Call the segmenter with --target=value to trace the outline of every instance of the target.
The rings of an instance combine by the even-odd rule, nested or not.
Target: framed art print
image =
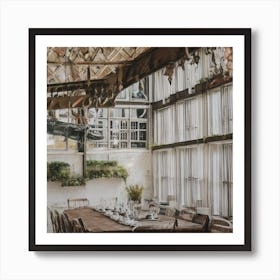
[[[29,98],[30,149],[29,166],[30,178],[29,201],[29,250],[34,251],[120,251],[247,251],[251,250],[251,29],[29,29]]]

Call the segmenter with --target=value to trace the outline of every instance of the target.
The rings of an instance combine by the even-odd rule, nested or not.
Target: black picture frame
[[[207,28],[185,29],[186,28],[170,29],[80,29],[71,28],[67,29],[57,28],[31,28],[29,31],[29,250],[32,251],[250,251],[251,249],[251,29],[247,28],[222,28],[224,29]],[[244,125],[244,192],[244,244],[239,245],[230,244],[226,245],[200,244],[179,244],[174,245],[168,244],[144,245],[140,244],[124,245],[117,244],[113,245],[105,244],[89,244],[85,245],[75,244],[64,245],[60,244],[38,244],[36,241],[36,214],[36,194],[39,190],[36,186],[36,122],[36,87],[37,74],[36,69],[36,40],[37,36],[49,36],[51,35],[55,36],[78,35],[94,36],[99,35],[105,36],[116,35],[134,35],[139,36],[144,35],[159,36],[172,35],[187,36],[191,35],[198,36],[202,35],[213,36],[244,36],[244,102],[245,106]]]

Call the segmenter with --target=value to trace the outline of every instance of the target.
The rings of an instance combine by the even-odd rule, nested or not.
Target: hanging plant
[[[98,178],[120,178],[124,180],[126,183],[127,176],[128,178],[128,173],[126,169],[122,166],[118,165],[118,161],[106,161],[88,160],[87,163],[87,178],[91,179]]]
[[[70,178],[64,179],[62,182],[61,186],[82,186],[86,184],[86,182],[85,178],[81,177],[77,177],[77,178],[72,177]]]
[[[58,161],[54,161],[54,162],[47,163],[47,181],[61,181],[69,178],[70,176],[70,165],[67,163]]]

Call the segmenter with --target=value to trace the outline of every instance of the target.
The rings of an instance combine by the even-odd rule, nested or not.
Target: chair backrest
[[[208,227],[209,223],[210,220],[208,215],[199,214],[195,214],[192,220],[193,223],[197,223],[202,225],[202,232],[206,232],[208,231]]]
[[[83,232],[87,232],[86,228],[82,219],[83,218],[78,218],[78,220],[80,224],[82,231]]]
[[[57,227],[56,222],[53,211],[49,208],[48,209],[49,215],[51,222],[52,226],[52,230],[54,233],[57,232]]]
[[[176,209],[172,207],[166,207],[165,214],[167,216],[174,217],[175,215]]]
[[[68,215],[65,213],[63,213],[63,217],[66,227],[66,232],[73,232],[73,226],[70,220],[69,219]]]
[[[59,212],[55,209],[53,212],[54,214],[54,218],[56,230],[55,232],[60,233],[58,232],[63,232],[62,229],[61,221]]]
[[[67,220],[66,222],[65,218],[63,214],[60,214],[59,216],[61,228],[61,232],[64,233],[68,232],[67,231]]]
[[[187,221],[191,221],[192,222],[194,215],[195,217],[196,212],[194,208],[190,207],[184,207],[186,208],[182,208],[179,215],[179,218]]]
[[[82,230],[80,222],[79,223],[78,219],[73,219],[72,222],[73,232],[77,233],[78,232],[82,232]]]
[[[88,207],[89,205],[89,200],[86,198],[74,198],[72,199],[67,199],[67,202],[68,208],[75,208]]]
[[[233,228],[232,223],[228,220],[224,218],[216,216],[212,216],[210,224],[210,231],[213,232],[233,232]]]
[[[179,218],[190,222],[192,221],[194,214],[192,213],[187,212],[183,211],[181,211]]]

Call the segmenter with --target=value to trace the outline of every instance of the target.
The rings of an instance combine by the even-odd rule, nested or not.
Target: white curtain
[[[196,98],[186,100],[185,113],[186,113],[185,118],[186,124],[185,129],[186,127],[186,140],[189,140],[198,139],[202,137],[202,98],[201,96]]]
[[[191,140],[203,138],[203,100],[202,95],[194,98],[185,100],[185,101],[176,103],[176,106],[173,105],[159,110],[154,112],[154,142],[157,144],[166,144]],[[208,120],[213,122],[210,127],[213,128],[214,126],[214,131],[218,133],[220,130],[219,126],[221,122],[220,123],[221,114],[218,113],[213,115],[214,123],[212,120]]]
[[[174,93],[185,90],[187,88],[186,83],[186,73],[184,69],[181,66],[177,65],[174,70],[174,79],[172,81],[172,93]]]
[[[154,112],[154,139],[156,144],[167,144],[171,143],[176,142],[176,132],[175,111],[175,106],[171,106]]]
[[[224,144],[223,147],[223,207],[222,205],[223,211],[223,216],[231,216],[233,215],[232,211],[233,207],[233,173],[232,152],[232,144]]]
[[[177,112],[177,132],[178,130],[177,136],[177,140],[180,142],[185,141],[185,102],[179,102],[181,103],[177,103],[177,108],[176,106]]]
[[[172,195],[176,195],[176,186],[175,182],[176,178],[176,159],[175,150],[169,149],[171,150],[157,151],[153,151],[153,171],[154,195],[159,201],[163,202],[168,201],[168,196]]]
[[[182,147],[175,149],[153,151],[153,173],[154,195],[160,201],[167,201],[169,195],[175,196],[179,205],[187,207],[210,207],[213,215],[218,215],[226,217],[232,216],[233,210],[233,198],[232,147],[232,143],[213,143],[209,144],[204,144]]]
[[[168,80],[168,77],[164,75],[165,71],[165,69],[160,69],[160,70],[152,74],[153,78],[153,80],[152,78],[154,84],[153,89],[154,87],[153,94],[153,101],[156,102],[154,101],[164,100],[164,99],[169,97],[171,93],[171,87]]]
[[[176,121],[177,133],[177,141],[181,142],[191,140],[202,138],[203,130],[203,124],[202,120],[203,118],[202,99],[202,95],[194,98],[185,100],[185,101],[177,103],[176,105],[177,123]]]
[[[190,94],[192,88],[198,83],[199,83],[201,79],[210,77],[214,73],[215,67],[219,69],[221,67],[225,68],[223,64],[224,62],[224,56],[225,48],[219,47],[213,50],[213,55],[215,59],[216,67],[212,59],[212,54],[206,54],[206,48],[202,48],[197,51],[197,54],[200,58],[198,64],[194,63],[192,59],[184,61],[184,69],[176,63],[172,77],[171,85],[169,84],[168,77],[164,75],[165,71],[165,67],[152,74],[148,78],[149,82],[149,88],[152,89],[153,94],[153,102],[157,101],[162,100],[169,97],[170,95],[183,90],[188,89]],[[132,87],[130,87],[130,94],[132,91]]]
[[[207,195],[204,187],[202,178],[203,174],[203,159],[202,146],[191,146],[193,147],[182,148],[178,149],[179,160],[176,161],[179,163],[177,175],[178,176],[177,181],[180,186],[180,192],[177,198],[180,204],[188,207],[192,207],[201,206],[206,204],[205,198]]]
[[[227,134],[232,133],[233,129],[232,122],[233,117],[232,114],[232,85],[216,89],[212,91],[207,95],[208,117],[208,136]]]
[[[233,131],[233,121],[232,96],[232,85],[227,86],[223,87],[221,92],[222,96],[221,107],[222,105],[222,113],[223,129],[223,133],[225,134],[232,133]]]
[[[199,67],[196,63],[190,64],[190,62],[187,62],[186,65],[186,69],[187,83],[189,91],[190,94],[191,92],[192,87],[194,87],[199,80],[200,78],[200,74]]]
[[[221,94],[220,89],[216,89],[214,90],[208,94],[207,98],[208,112],[208,136],[218,135],[222,134],[222,121],[221,102]]]
[[[211,68],[213,67],[212,60],[212,55],[210,54],[206,54],[206,49],[204,48],[202,52],[202,56],[201,60],[203,72],[202,74],[202,78],[206,78],[210,77],[210,71],[214,69]]]
[[[227,217],[232,215],[232,151],[232,144],[209,144],[208,163],[208,172],[207,176],[209,189],[210,191],[209,202],[212,206],[212,211],[213,215],[219,215]]]

